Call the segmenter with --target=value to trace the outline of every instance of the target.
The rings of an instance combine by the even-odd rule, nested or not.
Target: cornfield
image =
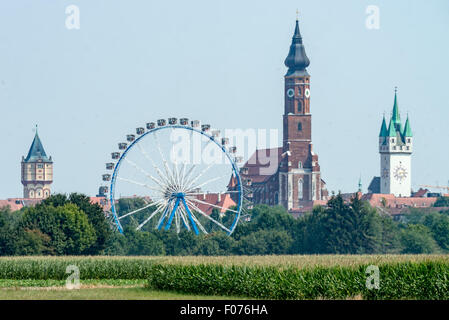
[[[237,296],[264,299],[350,299],[354,298],[373,299],[449,299],[449,256],[440,255],[342,256],[280,256],[188,257],[16,257],[0,258],[0,281],[11,280],[63,280],[67,278],[66,269],[67,265],[75,265],[80,269],[80,279],[117,279],[128,280],[147,279],[147,288],[193,294]],[[366,270],[369,265],[379,266],[379,289],[366,287],[367,277]]]

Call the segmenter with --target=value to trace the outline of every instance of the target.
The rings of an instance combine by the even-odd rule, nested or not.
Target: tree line
[[[0,208],[0,255],[251,255],[274,254],[375,254],[398,253],[449,253],[449,210],[442,210],[437,207],[431,212],[424,212],[414,208],[399,221],[395,221],[390,216],[380,213],[368,203],[355,197],[346,203],[340,195],[333,196],[326,207],[315,207],[313,211],[295,219],[282,206],[272,207],[257,204],[249,213],[250,221],[240,221],[233,234],[229,236],[218,229],[209,234],[196,236],[191,232],[183,231],[179,233],[154,230],[154,226],[149,225],[141,231],[135,231],[137,221],[131,218],[123,222],[124,234],[118,233],[105,216],[101,207],[90,202],[89,197],[81,194],[74,193],[69,195],[55,194],[33,207],[27,207],[13,213],[7,208]],[[124,209],[132,210],[142,205],[139,199],[125,199],[117,204]],[[449,199],[441,197],[435,205],[448,207]],[[226,219],[227,215],[221,218],[215,210],[213,214],[215,219]]]

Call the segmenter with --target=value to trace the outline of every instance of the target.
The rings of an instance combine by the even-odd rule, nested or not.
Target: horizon
[[[380,26],[378,30],[368,30],[365,25],[367,1],[354,1],[343,4],[324,1],[327,5],[290,1],[274,6],[267,2],[258,2],[258,6],[233,2],[210,3],[200,0],[198,5],[137,2],[125,7],[114,1],[92,3],[81,0],[76,3],[80,10],[80,30],[68,30],[65,26],[67,1],[52,3],[41,1],[26,1],[0,4],[0,71],[0,102],[6,122],[0,129],[5,152],[0,164],[2,180],[0,199],[18,198],[23,189],[20,180],[20,159],[27,154],[34,136],[33,127],[38,124],[40,138],[47,155],[54,160],[54,180],[51,193],[83,193],[93,197],[97,194],[106,161],[126,135],[147,122],[174,116],[200,120],[220,129],[277,129],[279,133],[278,146],[282,136],[283,78],[287,70],[284,64],[294,29],[296,9],[299,5],[299,24],[306,52],[310,60],[313,151],[319,155],[322,176],[330,192],[356,193],[361,176],[364,194],[373,176],[380,176],[380,157],[378,151],[378,136],[384,112],[387,120],[393,107],[394,88],[398,86],[398,105],[403,120],[408,114],[414,137],[414,151],[412,157],[412,188],[416,191],[423,185],[448,185],[449,169],[445,164],[449,151],[444,146],[449,109],[443,106],[449,99],[445,84],[449,66],[445,59],[449,53],[449,44],[441,40],[449,26],[449,3],[442,0],[424,4],[406,1],[375,1],[380,10]]]

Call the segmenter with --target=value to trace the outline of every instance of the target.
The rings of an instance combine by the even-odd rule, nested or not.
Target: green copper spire
[[[385,116],[384,114],[381,127],[379,135],[379,137],[385,137],[389,134],[387,134],[387,130]]]
[[[404,129],[403,136],[408,137],[413,137],[412,132],[408,116],[407,114],[407,118]]]
[[[401,131],[401,123],[399,111],[397,101],[397,87],[395,87],[395,93],[393,110],[392,117],[393,122],[396,129],[396,130]]]
[[[362,187],[361,174],[359,177],[358,188],[358,192],[362,192]]]
[[[389,127],[387,132],[387,136],[390,137],[396,137],[396,131],[393,119],[393,117],[391,117]]]

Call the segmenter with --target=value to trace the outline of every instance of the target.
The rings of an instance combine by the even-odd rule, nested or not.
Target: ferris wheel
[[[110,204],[110,216],[118,230],[123,234],[125,225],[140,230],[165,230],[179,233],[183,229],[199,235],[221,230],[230,235],[235,229],[244,206],[244,190],[237,163],[242,162],[242,157],[236,155],[236,147],[229,145],[229,139],[220,135],[220,130],[212,130],[209,124],[201,124],[198,120],[190,121],[186,118],[169,118],[146,123],[146,127],[137,127],[135,133],[126,135],[126,142],[118,142],[118,150],[111,153],[112,161],[105,164],[108,172],[102,175],[103,184],[100,188],[100,194],[108,197]]]

